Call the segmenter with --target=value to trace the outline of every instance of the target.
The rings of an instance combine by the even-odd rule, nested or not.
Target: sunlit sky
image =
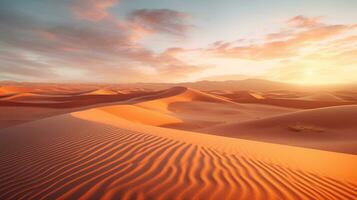
[[[0,0],[0,80],[48,82],[95,82],[102,83],[145,82],[179,82],[205,80],[224,80],[236,77],[245,78],[261,78],[278,81],[306,84],[320,84],[357,82],[357,0],[227,0],[221,1],[211,0],[45,0]]]

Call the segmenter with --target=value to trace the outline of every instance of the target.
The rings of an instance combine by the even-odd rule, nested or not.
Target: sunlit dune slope
[[[130,100],[129,102],[130,106],[113,106],[105,107],[105,110],[114,114],[124,119],[131,121],[138,122],[150,125],[153,125],[154,120],[159,122],[154,124],[156,125],[186,130],[199,130],[199,129],[215,125],[235,121],[239,121],[289,112],[295,111],[292,109],[280,108],[271,106],[243,105],[226,100],[224,97],[209,94],[188,88],[180,87],[175,87],[152,95],[148,95]],[[163,119],[167,120],[165,124]],[[131,114],[135,112],[135,116]]]
[[[167,114],[162,113],[153,111],[136,106],[132,105],[118,105],[116,106],[109,106],[103,107],[98,109],[109,113],[127,120],[144,124],[156,126],[161,126],[166,124],[179,123],[183,122],[179,119],[174,117]]]
[[[255,92],[247,91],[239,91],[229,94],[225,94],[228,96],[233,99],[240,100],[251,100],[266,99],[260,94]]]
[[[11,96],[19,93],[25,93],[30,91],[31,90],[27,88],[23,88],[14,86],[0,86],[0,98],[3,97]]]
[[[0,199],[7,199],[145,199],[339,199],[354,199],[357,195],[357,176],[354,172],[357,161],[356,156],[351,155],[249,141],[153,127],[124,122],[113,115],[101,110],[94,109],[50,118],[7,129],[0,131]]]
[[[81,94],[82,95],[114,95],[118,94],[118,93],[112,90],[106,89],[99,89],[89,92]]]
[[[356,121],[357,117],[357,106],[353,105],[348,106],[340,106],[295,112],[267,118],[227,124],[209,128],[202,131],[232,137],[241,138],[287,144],[336,151],[357,154],[357,125]]]
[[[135,99],[138,101],[137,105],[143,107],[161,111],[164,112],[170,112],[168,109],[168,105],[175,102],[187,102],[198,101],[202,102],[229,103],[236,104],[230,101],[223,97],[220,97],[206,93],[196,90],[184,87],[173,87],[162,92],[154,95],[144,96],[146,97]]]

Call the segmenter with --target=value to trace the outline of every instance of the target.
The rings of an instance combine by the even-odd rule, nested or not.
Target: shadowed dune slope
[[[326,199],[354,199],[357,195],[357,178],[353,167],[357,165],[357,157],[351,155],[249,141],[168,129],[136,125],[118,119],[113,115],[97,109],[85,111],[41,120],[2,130],[0,134],[0,199],[159,199]]]
[[[357,125],[356,121],[357,117],[357,106],[353,105],[348,106],[340,106],[301,111],[281,115],[272,117],[244,122],[231,123],[208,128],[201,131],[232,137],[287,144],[327,150],[357,154]]]

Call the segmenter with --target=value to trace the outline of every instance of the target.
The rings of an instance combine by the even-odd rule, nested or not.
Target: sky
[[[72,0],[0,0],[0,80],[35,82],[85,82],[108,83],[147,82],[181,82],[205,80],[221,80],[239,78],[261,78],[276,81],[304,84],[328,84],[357,82],[357,0],[349,0],[231,0]]]

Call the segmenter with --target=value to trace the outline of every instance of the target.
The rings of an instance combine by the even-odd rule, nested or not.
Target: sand
[[[301,148],[255,142],[175,130],[170,130],[120,121],[106,112],[96,109],[50,118],[4,130],[0,133],[1,139],[1,172],[0,199],[75,199],[79,198],[86,199],[190,199],[323,199],[353,199],[357,194],[357,177],[353,172],[357,162],[356,156]]]
[[[262,91],[253,91],[245,85],[240,93],[236,91],[207,92],[185,87],[177,87],[161,90],[155,90],[143,88],[123,88],[113,85],[28,85],[1,87],[4,94],[0,99],[0,199],[206,199],[357,199],[357,175],[355,171],[357,164],[357,127],[355,121],[357,117],[357,108],[354,101],[354,93],[333,91],[317,93],[314,97],[308,92],[281,90],[272,83],[266,89],[261,81]],[[275,98],[270,90],[275,87],[274,94],[280,93]],[[250,102],[240,102],[243,98]],[[198,83],[202,88],[205,83]],[[236,98],[239,93],[242,98]],[[345,95],[349,100],[343,99]]]
[[[356,120],[357,118],[357,105],[350,105],[348,106],[340,106],[300,111],[280,115],[271,117],[267,117],[263,119],[251,120],[243,122],[238,122],[210,127],[201,131],[225,136],[263,141],[299,146],[334,151],[348,153],[357,154],[357,134],[356,136],[357,128]]]

